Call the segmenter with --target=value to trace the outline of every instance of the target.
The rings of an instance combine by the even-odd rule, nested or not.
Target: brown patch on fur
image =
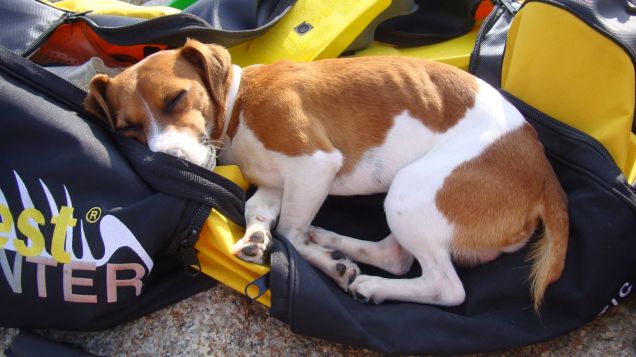
[[[110,78],[104,74],[99,74],[92,78],[90,83],[88,96],[84,99],[84,108],[90,113],[101,120],[109,126],[114,128],[114,119],[105,96],[106,90],[110,83]]]
[[[437,132],[443,132],[454,126],[474,104],[478,85],[472,76],[456,68],[435,62],[403,57],[370,57],[366,58],[324,60],[311,63],[280,62],[272,65],[244,68],[236,113],[243,110],[246,124],[266,148],[292,156],[310,154],[318,150],[329,151],[336,149],[341,151],[344,157],[344,163],[339,175],[349,172],[367,150],[383,143],[396,115],[406,110],[419,119],[430,129]],[[237,125],[233,123],[228,134],[233,135]]]
[[[459,252],[492,251],[517,244],[529,238],[538,222],[542,193],[543,180],[537,178],[546,172],[541,145],[530,139],[533,130],[525,125],[521,129],[507,134],[492,144],[478,157],[460,165],[447,177],[443,186],[437,193],[436,202],[439,209],[456,227],[456,235],[452,243],[453,249]]]
[[[231,63],[226,50],[219,46],[202,44],[198,42],[189,40],[184,47],[178,50],[163,51],[155,54],[111,79],[101,75],[93,78],[84,107],[90,112],[106,121],[126,135],[145,143],[150,130],[150,115],[155,118],[159,127],[172,126],[182,128],[195,137],[204,137],[208,122],[214,120],[212,139],[218,138],[214,134],[220,135],[224,118],[227,89],[231,80],[230,69]]]
[[[533,297],[537,308],[548,284],[557,279],[562,273],[568,236],[568,222],[566,198],[544,153],[535,131],[527,123],[523,127],[502,137],[490,146],[478,157],[457,167],[446,179],[436,198],[436,203],[441,212],[455,225],[456,232],[450,248],[459,261],[474,261],[480,253],[491,253],[527,241],[543,219],[546,231],[545,237],[538,240],[533,258]]]
[[[212,117],[215,121],[211,138],[218,139],[221,135],[224,121],[228,119],[225,116],[227,94],[232,78],[231,63],[231,59],[227,50],[220,46],[208,44],[203,44],[195,40],[188,39],[185,45],[181,48],[179,53],[181,57],[185,58],[199,73],[202,78],[214,107],[214,113]]]

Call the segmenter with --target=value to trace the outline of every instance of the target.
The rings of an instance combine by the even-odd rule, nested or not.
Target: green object
[[[168,6],[182,10],[195,3],[198,0],[173,0],[172,2],[168,4]]]

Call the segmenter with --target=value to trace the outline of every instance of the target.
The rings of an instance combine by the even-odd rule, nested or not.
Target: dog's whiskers
[[[202,142],[202,144],[210,146],[210,145],[213,146],[218,149],[223,149],[224,147],[224,142],[218,140],[214,140],[208,139]]]
[[[210,151],[212,155],[216,158],[217,158],[224,149],[224,142],[219,140],[215,140],[211,139],[206,136],[201,139],[201,144],[209,148]]]

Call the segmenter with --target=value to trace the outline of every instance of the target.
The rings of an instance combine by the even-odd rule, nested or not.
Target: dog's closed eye
[[[135,134],[134,135],[143,133],[143,128],[140,124],[128,121],[117,113],[114,113],[113,116],[115,119],[116,123],[115,127],[117,131],[125,135]]]
[[[127,123],[117,128],[117,130],[125,134],[126,133],[138,133],[142,132],[142,128],[140,125],[134,124],[129,124]]]
[[[147,139],[145,134],[144,136],[144,129],[142,125],[134,123],[123,121],[119,121],[116,130],[122,134],[128,137],[135,139],[144,144],[147,144]]]
[[[179,103],[186,95],[188,91],[184,89],[179,91],[175,94],[167,96],[164,100],[164,109],[166,113],[171,113]]]

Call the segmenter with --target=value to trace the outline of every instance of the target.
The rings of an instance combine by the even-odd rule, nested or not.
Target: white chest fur
[[[259,186],[263,186],[275,188],[281,188],[283,184],[283,178],[280,169],[273,160],[272,155],[277,154],[265,148],[261,141],[257,139],[253,131],[244,124],[243,113],[240,113],[238,126],[231,144],[231,155],[232,161],[240,167],[243,173],[249,181]]]

